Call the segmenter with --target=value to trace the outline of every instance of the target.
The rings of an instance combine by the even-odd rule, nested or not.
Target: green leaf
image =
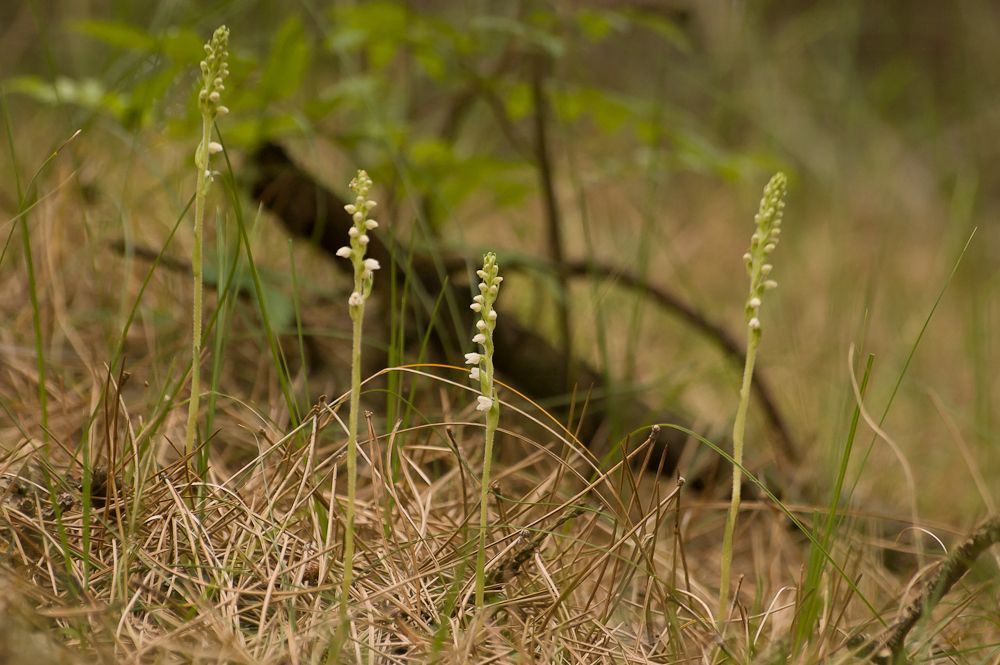
[[[517,83],[505,90],[502,98],[508,115],[512,121],[517,121],[526,117],[532,112],[534,107],[531,92],[527,84],[521,83]]]
[[[121,121],[124,117],[129,106],[127,96],[106,89],[102,82],[94,78],[74,79],[59,76],[53,83],[33,76],[10,78],[6,83],[7,89],[11,92],[25,95],[43,103],[54,106],[69,104],[92,110],[106,112]]]
[[[91,20],[83,20],[70,23],[71,29],[81,34],[89,36],[110,46],[126,50],[149,52],[156,49],[157,41],[151,34],[122,22]]]
[[[581,9],[575,13],[574,17],[581,32],[593,43],[598,43],[604,40],[614,31],[622,31],[626,27],[627,21],[623,15],[617,12],[606,11],[591,9]]]
[[[311,62],[313,48],[311,42],[305,34],[300,18],[294,14],[286,20],[278,30],[273,40],[270,56],[265,64],[259,87],[259,96],[261,100],[277,98],[286,98],[298,90]]]
[[[204,57],[203,45],[204,41],[194,30],[171,28],[159,39],[159,48],[165,56],[174,62],[187,64],[199,62]]]
[[[692,49],[691,43],[686,33],[673,21],[658,15],[642,11],[632,11],[626,15],[632,22],[653,32],[683,53],[690,53]]]

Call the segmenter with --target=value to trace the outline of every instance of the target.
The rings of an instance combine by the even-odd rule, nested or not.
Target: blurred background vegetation
[[[109,239],[160,247],[195,186],[191,165],[197,126],[194,89],[202,43],[221,22],[230,25],[232,60],[226,103],[233,112],[218,124],[238,178],[250,169],[245,156],[263,140],[282,142],[320,179],[341,193],[354,167],[365,166],[383,189],[389,233],[412,246],[474,254],[488,248],[545,260],[552,254],[545,220],[557,206],[567,256],[618,264],[682,295],[732,331],[741,331],[746,286],[742,261],[760,188],[778,168],[792,177],[783,242],[775,262],[780,288],[765,306],[762,364],[806,460],[800,480],[826,482],[852,406],[847,349],[876,354],[868,408],[878,418],[908,366],[885,426],[912,465],[925,518],[967,524],[1000,498],[995,481],[974,489],[972,469],[988,479],[1000,475],[996,413],[1000,413],[1000,221],[1000,69],[1000,6],[990,2],[594,0],[578,2],[329,2],[31,0],[0,5],[0,79],[10,146],[0,164],[0,208],[6,221],[17,213],[22,196],[46,197],[34,222],[49,248],[42,298],[67,305],[48,319],[52,349],[67,347],[100,365],[138,277],[107,262]],[[735,404],[738,371],[698,334],[612,283],[574,282],[571,290],[573,351],[658,403],[676,405],[724,432]],[[860,481],[872,509],[899,514],[908,494],[896,455],[876,441]],[[554,306],[562,294],[552,278],[529,275],[514,280],[503,305],[537,321],[553,341],[561,336]],[[277,228],[258,228],[259,253],[280,325],[293,326],[289,252]],[[13,242],[2,268],[7,348],[30,349],[23,276]],[[295,247],[299,275],[309,293],[343,292],[344,282],[307,248]],[[183,337],[185,281],[160,285],[175,296],[145,312],[149,324]],[[47,156],[79,127],[84,132],[24,196],[20,191]],[[107,347],[77,348],[65,329],[93,330]],[[72,351],[54,356],[54,383],[71,383]],[[549,155],[537,151],[538,115],[545,116]],[[148,371],[178,354],[166,343]],[[978,229],[951,283],[948,277],[974,229]],[[917,347],[916,343],[939,294],[945,294]],[[545,178],[550,176],[554,201],[545,200]],[[751,457],[769,454],[751,441]],[[176,243],[190,243],[183,225]]]

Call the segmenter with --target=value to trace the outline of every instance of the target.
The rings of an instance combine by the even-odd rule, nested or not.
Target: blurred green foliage
[[[348,151],[360,151],[383,183],[403,165],[409,189],[433,195],[435,207],[450,211],[475,194],[488,195],[493,206],[518,205],[532,189],[533,156],[526,130],[534,109],[530,81],[531,67],[544,66],[552,109],[564,132],[604,135],[644,148],[631,154],[638,167],[649,168],[651,153],[669,141],[679,166],[735,177],[747,166],[744,155],[725,150],[676,109],[665,109],[660,97],[581,73],[568,77],[568,66],[615,37],[640,29],[666,59],[692,52],[689,35],[667,15],[635,9],[586,8],[567,12],[545,4],[483,5],[479,11],[440,7],[433,11],[416,10],[403,1],[381,0],[352,4],[337,4],[321,12],[289,6],[273,24],[263,20],[234,30],[232,74],[226,95],[232,112],[222,132],[228,145],[249,148],[263,141],[296,136],[327,135]],[[184,24],[150,27],[132,21],[92,18],[68,21],[59,28],[109,50],[114,59],[103,74],[92,68],[74,78],[64,72],[52,77],[24,73],[4,80],[5,89],[53,106],[69,106],[107,118],[133,132],[165,127],[171,136],[189,137],[196,120],[190,73],[198,59],[204,30]],[[469,139],[462,130],[472,106],[488,123],[478,122]],[[507,141],[496,140],[496,127]]]

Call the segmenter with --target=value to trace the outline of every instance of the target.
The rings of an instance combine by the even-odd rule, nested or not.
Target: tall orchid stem
[[[729,594],[734,534],[741,498],[742,471],[745,428],[750,398],[752,379],[760,336],[760,329],[749,329],[748,346],[740,394],[740,400],[735,418],[732,436],[733,442],[733,466],[731,500],[728,512],[723,539],[719,607],[719,623],[724,623],[728,614]]]
[[[202,333],[203,287],[203,233],[205,205],[210,182],[208,176],[209,154],[212,126],[211,120],[203,114],[202,121],[202,138],[197,153],[197,166],[198,170],[195,203],[194,238],[192,252],[193,293],[192,316],[192,348],[191,387],[188,411],[185,452],[189,464],[194,453],[197,435],[200,394],[200,368]]]

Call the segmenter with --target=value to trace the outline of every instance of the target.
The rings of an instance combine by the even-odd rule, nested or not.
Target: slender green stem
[[[480,520],[478,538],[475,587],[475,600],[477,608],[483,608],[485,601],[485,565],[486,535],[488,519],[488,494],[495,433],[498,426],[500,409],[498,400],[494,397],[493,405],[487,413],[484,456],[480,500]]]
[[[752,379],[757,351],[761,335],[759,329],[750,329],[747,353],[740,393],[740,399],[733,428],[733,466],[731,500],[723,538],[719,606],[719,623],[724,622],[728,612],[734,532],[741,498],[742,469],[745,428],[751,392]]]
[[[351,306],[353,327],[351,386],[348,423],[347,462],[347,471],[348,495],[345,513],[344,569],[340,610],[340,644],[345,640],[348,624],[349,595],[353,577],[354,537],[354,529],[357,471],[357,429],[361,380],[361,346],[363,319],[363,306],[357,307]]]
[[[193,454],[196,442],[200,394],[200,365],[202,332],[203,252],[203,232],[205,205],[209,183],[208,177],[209,145],[211,138],[212,122],[207,116],[202,116],[202,138],[197,154],[198,175],[195,202],[194,241],[192,252],[192,265],[193,281],[191,390],[188,413],[185,452],[189,459]]]
[[[750,249],[743,257],[750,280],[748,295],[745,307],[746,329],[748,333],[747,350],[737,412],[733,426],[733,466],[731,500],[723,537],[718,612],[717,620],[720,630],[728,618],[734,533],[740,505],[745,430],[756,356],[761,338],[761,325],[759,315],[764,293],[776,287],[777,283],[769,277],[773,267],[768,261],[779,240],[787,181],[785,174],[779,173],[773,176],[765,187],[759,210],[754,219],[756,228],[751,236]]]

